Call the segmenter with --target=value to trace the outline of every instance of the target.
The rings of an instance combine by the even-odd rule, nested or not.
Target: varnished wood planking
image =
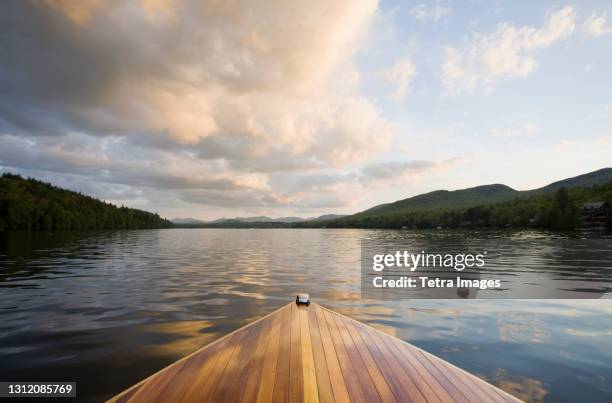
[[[325,319],[323,310],[317,305],[312,305],[312,309],[314,309],[317,320],[318,323],[327,365],[335,401],[344,402],[349,402],[350,399],[346,382],[340,366],[337,354],[332,342],[330,332]]]
[[[330,374],[328,368],[318,322],[316,316],[316,309],[307,309],[308,316],[309,327],[313,352],[313,357],[315,365],[316,374],[319,397],[319,401],[322,403],[334,402],[334,398]]]
[[[302,350],[301,343],[301,333],[299,325],[299,317],[297,305],[293,304],[291,306],[291,320],[290,345],[291,356],[290,359],[289,390],[289,401],[298,403],[303,401],[303,394],[304,390],[303,379],[302,358],[301,354]]]
[[[238,401],[240,396],[240,390],[236,386],[236,380],[245,378],[248,372],[249,362],[259,340],[257,336],[260,332],[261,323],[254,325],[249,331],[249,335],[245,339],[239,351],[236,351],[230,359],[213,395],[222,401]],[[212,402],[216,399],[209,398],[208,401]]]
[[[517,399],[480,379],[418,348],[370,327],[315,304],[299,307],[292,303],[188,356],[111,399],[118,402],[162,401],[243,402],[378,402],[515,402]]]
[[[370,341],[368,345],[370,351],[376,354],[377,361],[383,366],[386,378],[396,386],[397,390],[401,397],[400,400],[403,402],[410,402],[423,403],[428,401],[417,386],[413,379],[406,374],[397,360],[389,350],[382,339],[383,335],[372,328],[361,326],[359,328],[363,331],[364,335],[367,335]]]
[[[457,385],[453,384],[446,375],[435,367],[427,358],[421,351],[414,349],[414,357],[425,367],[427,371],[431,372],[433,376],[442,386],[455,401],[459,403],[470,403],[476,401],[468,399],[462,390]]]
[[[415,367],[402,356],[401,351],[402,349],[397,347],[397,346],[390,337],[382,337],[381,335],[380,339],[386,346],[390,354],[397,359],[398,364],[403,368],[405,372],[413,381],[428,402],[442,402],[435,390],[418,372]]]
[[[342,318],[344,325],[351,336],[354,343],[360,354],[370,376],[383,402],[396,402],[397,400],[392,391],[388,383],[378,365],[373,358],[368,348],[359,332],[347,318]]]
[[[310,328],[308,320],[307,308],[303,306],[298,309],[301,334],[302,358],[302,362],[304,393],[304,403],[319,403],[319,397],[316,373],[314,360],[313,349],[310,332]]]
[[[340,367],[344,377],[351,401],[356,402],[367,402],[366,397],[360,384],[357,378],[357,374],[352,364],[345,346],[337,329],[333,315],[330,311],[324,309],[323,315],[329,329],[330,337],[340,364]]]
[[[289,384],[290,362],[290,344],[286,341],[290,334],[291,330],[291,307],[287,306],[283,311],[281,318],[281,333],[277,361],[277,373],[275,377],[275,381],[272,399],[273,403],[289,402]]]
[[[336,314],[332,315],[336,324],[337,330],[345,347],[354,369],[355,373],[355,377],[358,381],[368,402],[383,402],[358,350],[352,338],[346,329],[341,316]]]
[[[435,366],[428,366],[428,371],[435,372],[436,368],[440,368],[437,379],[441,382],[451,379],[455,382],[453,386],[458,387],[462,394],[471,396],[469,402],[518,402],[520,400],[504,391],[469,373],[433,355],[422,350],[415,346],[361,323],[344,316],[344,320],[352,322],[358,328],[362,330],[362,334],[377,333],[381,335],[383,339],[393,341],[409,351],[415,356],[421,358],[423,362],[435,363]],[[374,343],[368,346],[373,347]],[[461,396],[459,398],[455,400],[461,400]],[[445,379],[441,378],[443,374]]]
[[[257,397],[257,402],[270,402],[272,398],[277,372],[277,361],[281,339],[281,335],[280,331],[282,326],[283,315],[280,314],[275,316],[271,331],[269,333],[267,349],[264,354],[264,359],[261,373],[259,377],[259,389]],[[247,398],[244,398],[243,401],[251,401]],[[256,377],[255,382],[257,383],[258,379]],[[287,307],[283,310],[286,311]]]
[[[188,397],[187,394],[191,386],[206,380],[206,374],[214,367],[221,352],[225,350],[234,336],[234,334],[214,344],[210,349],[204,350],[182,363],[174,364],[181,367],[170,377],[170,371],[164,371],[164,377],[154,377],[144,384],[140,389],[129,401],[137,402],[156,400],[162,401],[171,397],[177,401],[184,400]]]
[[[416,357],[416,355],[413,351],[409,351],[403,343],[402,345],[399,340],[392,338],[388,338],[385,340],[394,345],[401,355],[399,360],[403,362],[406,367],[413,368],[420,377],[438,397],[441,401],[448,402],[457,401],[454,397],[450,395],[443,385],[443,382],[435,377],[430,369],[425,367]],[[401,360],[402,356],[405,360]]]
[[[257,399],[260,388],[269,385],[270,378],[272,378],[272,385],[275,373],[263,373],[266,361],[266,355],[267,351],[274,342],[278,340],[278,332],[275,333],[274,328],[279,319],[279,315],[274,315],[264,322],[261,329],[259,341],[255,347],[254,353],[250,359],[246,376],[243,380],[241,402],[250,402],[257,401]]]

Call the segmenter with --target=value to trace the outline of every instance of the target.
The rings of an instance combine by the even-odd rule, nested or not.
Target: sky
[[[329,213],[349,214],[380,204],[439,189],[457,189],[500,182],[520,190],[540,187],[552,182],[612,165],[612,4],[608,1],[553,2],[541,1],[403,1],[347,0],[295,2],[281,1],[82,0],[9,1],[3,2],[0,18],[0,171],[31,176],[117,204],[158,212],[163,216],[205,219],[254,215],[311,217]]]

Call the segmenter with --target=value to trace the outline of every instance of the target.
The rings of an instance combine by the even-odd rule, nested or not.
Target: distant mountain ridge
[[[245,223],[262,222],[300,222],[305,220],[300,217],[286,217],[272,218],[265,216],[254,216],[250,217],[244,217],[226,218],[224,217],[210,222],[215,223],[228,222],[233,221]]]
[[[201,220],[187,217],[185,218],[174,218],[170,219],[171,222],[175,224],[192,225],[204,224],[206,222]]]
[[[305,221],[319,221],[332,220],[342,218],[347,216],[348,215],[330,214],[326,214],[315,218],[308,219]]]
[[[392,214],[406,212],[413,212],[439,209],[464,208],[513,200],[513,199],[552,193],[563,187],[567,189],[596,185],[612,181],[612,168],[604,168],[589,173],[557,181],[540,188],[524,191],[519,191],[502,184],[484,185],[470,188],[451,191],[445,190],[438,190],[389,203],[378,205],[348,217],[357,217]]]
[[[207,221],[190,218],[174,218],[171,220],[174,224],[183,225],[195,226],[199,225],[218,224],[245,223],[295,223],[311,221],[320,221],[338,219],[346,216],[347,215],[331,214],[327,214],[316,217],[306,218],[292,216],[275,218],[264,216],[239,217],[229,218],[224,217],[211,221]]]

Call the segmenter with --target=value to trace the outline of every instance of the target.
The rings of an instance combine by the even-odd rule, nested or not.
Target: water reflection
[[[506,370],[499,368],[494,371],[491,378],[503,389],[525,401],[532,402],[543,402],[548,394],[548,390],[544,386],[541,380],[526,377],[514,374],[509,374]]]
[[[9,233],[0,235],[0,379],[15,380],[77,380],[80,397],[99,401],[192,351],[288,302],[296,292],[307,291],[320,303],[410,342],[477,374],[519,397],[537,401],[578,400],[611,401],[612,393],[608,374],[612,373],[612,303],[605,300],[523,300],[414,300],[380,301],[360,298],[360,240],[406,238],[417,250],[443,248],[487,249],[502,257],[490,270],[510,276],[517,270],[535,273],[533,282],[584,283],[586,287],[611,281],[610,240],[602,240],[600,250],[593,249],[591,240],[564,241],[564,235],[531,232],[463,234],[458,233],[342,230],[225,230],[171,229],[143,231]]]

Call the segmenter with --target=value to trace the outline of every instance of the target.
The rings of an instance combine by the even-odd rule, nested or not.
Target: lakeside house
[[[598,202],[592,202],[583,204],[579,211],[580,211],[582,227],[597,229],[608,229],[612,220],[612,209],[605,201],[600,201]]]

